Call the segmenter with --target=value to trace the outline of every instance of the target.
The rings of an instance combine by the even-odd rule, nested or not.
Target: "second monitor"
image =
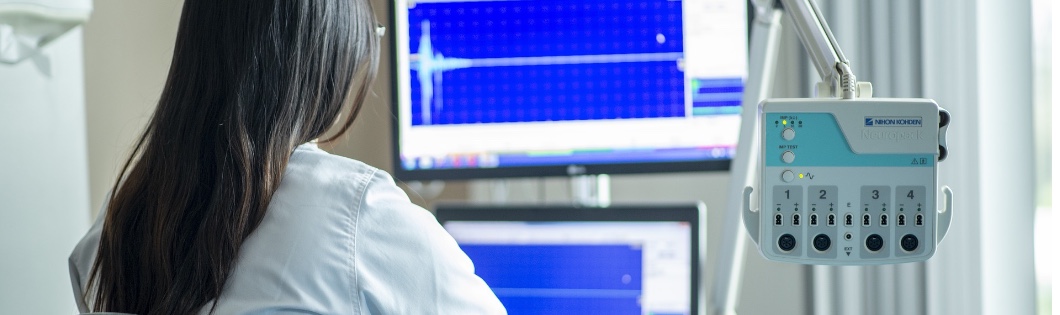
[[[702,262],[705,209],[701,203],[681,206],[631,206],[600,208],[521,206],[443,206],[437,209],[438,219],[474,263],[476,273],[486,282],[511,314],[697,314],[701,306],[700,267]]]

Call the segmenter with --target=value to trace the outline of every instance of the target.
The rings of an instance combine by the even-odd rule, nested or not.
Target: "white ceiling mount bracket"
[[[92,2],[88,0],[0,0],[0,63],[15,64],[39,54],[40,50],[49,43],[73,28],[82,24],[88,20],[92,10]]]

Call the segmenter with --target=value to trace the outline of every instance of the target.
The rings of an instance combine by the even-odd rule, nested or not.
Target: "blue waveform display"
[[[408,10],[412,125],[432,125],[612,119],[686,116],[684,75],[679,67],[683,54],[682,7],[679,1],[654,0],[584,1],[557,0],[531,1],[418,2]]]
[[[742,78],[732,78],[730,79],[696,79],[692,82],[693,108],[732,106],[739,106],[742,98],[744,87]]]
[[[510,314],[641,314],[639,299],[642,293],[642,249],[624,245],[506,245],[464,244],[460,246],[475,264],[476,272],[492,289]]]

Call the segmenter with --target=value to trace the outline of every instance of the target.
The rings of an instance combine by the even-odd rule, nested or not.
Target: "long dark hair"
[[[84,298],[93,310],[145,314],[188,314],[200,310],[207,302],[219,298],[242,243],[261,222],[295,146],[323,136],[336,124],[344,107],[352,107],[336,133],[322,141],[332,141],[349,129],[367,93],[378,64],[377,23],[367,0],[185,0],[169,75],[156,110],[112,188],[96,258]]]

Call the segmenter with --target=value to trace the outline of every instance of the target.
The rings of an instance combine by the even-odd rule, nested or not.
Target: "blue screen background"
[[[434,59],[469,60],[473,63],[484,58],[565,56],[635,55],[675,56],[665,61],[546,64],[457,68],[433,72],[430,121],[432,125],[487,123],[583,120],[685,116],[683,73],[679,70],[677,61],[683,51],[681,2],[660,0],[574,1],[495,1],[418,3],[408,11],[410,53],[421,52],[421,21],[430,21],[430,41]],[[424,125],[421,83],[415,65],[411,71],[412,125]]]
[[[642,287],[642,249],[624,245],[495,245],[465,244],[460,246],[474,263],[476,272],[493,290],[510,314],[641,314],[641,308],[638,302]]]

